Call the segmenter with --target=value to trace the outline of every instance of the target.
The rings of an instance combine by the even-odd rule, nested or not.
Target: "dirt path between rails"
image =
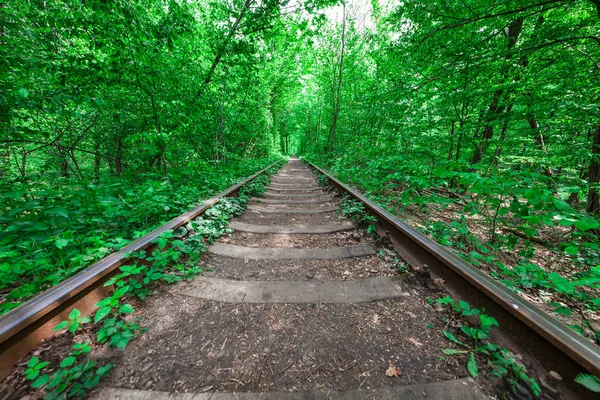
[[[248,303],[241,296],[239,301],[231,302],[230,297],[204,298],[202,291],[195,290],[200,280],[170,286],[167,291],[148,300],[139,324],[150,328],[123,351],[106,353],[105,357],[118,360],[115,370],[94,395],[97,399],[122,398],[168,398],[167,393],[196,393],[198,399],[204,399],[204,393],[227,397],[226,393],[244,393],[244,399],[310,398],[368,398],[378,390],[393,399],[415,384],[415,399],[444,393],[444,398],[469,399],[484,398],[490,387],[482,389],[470,378],[463,361],[441,352],[450,345],[439,331],[445,327],[441,317],[427,301],[429,296],[440,297],[440,290],[426,285],[415,285],[414,280],[399,276],[389,255],[389,250],[358,228],[341,232],[318,234],[289,234],[234,232],[218,240],[221,252],[228,244],[253,249],[279,249],[275,259],[247,259],[209,253],[202,260],[206,278],[250,282],[262,281],[319,282],[331,283],[375,279],[368,282],[390,281],[380,277],[392,277],[398,289],[396,298],[348,304],[318,303]],[[314,194],[314,198],[332,197],[324,206],[339,207],[339,199],[324,190],[306,192],[302,188],[318,186],[313,174],[296,159],[292,159],[273,179],[281,184],[294,185],[299,191],[270,191],[265,194],[269,204],[254,200],[253,205],[277,209],[314,209],[321,206],[313,203],[277,204],[276,200],[301,200],[296,194]],[[323,226],[347,221],[334,211],[320,214],[267,213],[254,210],[248,210],[235,221],[261,226]],[[287,259],[281,249],[335,249],[354,245],[370,245],[376,254],[350,258],[342,251],[340,258],[331,260]],[[254,395],[271,392],[272,398]]]

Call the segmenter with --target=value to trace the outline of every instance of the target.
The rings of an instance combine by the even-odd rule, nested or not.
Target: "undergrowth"
[[[377,228],[376,229],[377,218],[371,215],[367,212],[365,207],[363,203],[357,200],[352,199],[347,195],[342,202],[340,209],[340,213],[344,216],[352,220],[360,226],[366,227],[367,233],[375,237]]]
[[[467,369],[473,378],[477,378],[482,368],[488,369],[492,375],[504,379],[512,386],[526,385],[536,397],[542,392],[540,386],[533,378],[528,375],[527,370],[523,364],[517,361],[517,357],[508,350],[492,342],[490,338],[492,328],[500,326],[495,318],[486,314],[484,309],[473,308],[466,302],[461,300],[457,303],[451,297],[447,296],[434,301],[441,305],[447,306],[453,315],[460,317],[469,317],[478,320],[476,325],[460,324],[460,329],[453,332],[444,328],[440,333],[458,348],[444,348],[443,353],[447,355],[468,355]],[[487,365],[479,365],[475,355],[484,359]],[[435,302],[430,298],[430,303]]]
[[[241,162],[231,162],[218,168],[207,165],[192,165],[178,174],[172,173],[168,179],[149,175],[136,176],[129,179],[106,177],[102,185],[86,182],[47,180],[42,176],[31,176],[26,180],[0,181],[0,223],[0,315],[16,307],[36,294],[57,284],[114,251],[118,250],[164,223],[199,204],[202,200],[249,175],[271,160],[245,160]]]

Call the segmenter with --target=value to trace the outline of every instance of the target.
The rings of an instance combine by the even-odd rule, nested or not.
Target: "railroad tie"
[[[299,186],[294,188],[283,188],[275,187],[271,185],[272,186],[267,186],[268,191],[269,190],[273,190],[281,192],[288,192],[309,191],[321,191],[322,189],[318,187],[303,187]]]
[[[307,209],[285,208],[269,208],[258,206],[254,206],[253,205],[246,207],[250,210],[256,211],[264,213],[289,214],[317,214],[330,212],[337,211],[339,207],[324,207],[316,209]]]
[[[92,400],[225,400],[356,400],[368,398],[387,399],[400,399],[423,400],[434,399],[457,400],[479,400],[487,397],[477,385],[475,381],[469,378],[456,379],[429,383],[377,388],[377,397],[371,397],[366,389],[358,389],[339,392],[329,390],[325,391],[321,390],[307,393],[265,392],[259,393],[238,391],[234,393],[221,392],[197,393],[183,393],[106,387],[94,396]]]
[[[189,296],[201,298],[207,300],[236,303],[304,303],[327,304],[350,304],[391,299],[405,295],[400,286],[394,281],[398,278],[383,277],[349,281],[243,281],[210,278],[204,277],[197,278],[192,286],[178,293]]]
[[[361,244],[348,246],[328,248],[261,248],[240,246],[231,244],[221,243],[215,243],[208,248],[210,253],[227,257],[238,258],[253,260],[333,260],[372,255],[376,254],[373,248],[370,244]]]
[[[232,221],[229,225],[229,227],[237,231],[253,233],[274,234],[321,234],[339,232],[354,229],[353,223],[349,222],[334,223],[329,225],[319,225],[315,226],[311,225],[296,225],[292,226],[270,225],[260,225],[244,223],[236,221]]]
[[[291,199],[310,198],[314,198],[320,195],[318,193],[298,194],[291,194],[275,193],[267,191],[262,195],[266,197],[282,198]]]
[[[330,197],[321,197],[319,198],[310,198],[297,200],[281,199],[274,199],[256,198],[252,198],[249,200],[267,204],[314,204],[331,202],[334,200]]]

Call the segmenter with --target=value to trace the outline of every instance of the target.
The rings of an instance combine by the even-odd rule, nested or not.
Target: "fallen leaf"
[[[408,341],[418,347],[422,346],[423,344],[415,339],[411,337],[411,338],[408,339]]]
[[[440,288],[443,288],[444,286],[445,280],[441,278],[434,278],[433,281],[434,285]]]
[[[379,324],[379,318],[378,314],[374,314],[373,317],[373,323],[375,324]]]
[[[401,375],[402,374],[402,370],[394,365],[394,364],[390,362],[385,374],[389,377],[397,377]]]

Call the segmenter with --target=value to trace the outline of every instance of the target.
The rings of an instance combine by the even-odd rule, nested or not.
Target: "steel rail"
[[[453,252],[431,240],[384,209],[367,198],[364,194],[340,181],[329,172],[304,159],[313,168],[329,178],[329,182],[363,203],[379,222],[378,233],[389,236],[398,253],[412,266],[422,267],[426,265],[432,272],[444,278],[447,287],[452,295],[460,295],[462,299],[478,301],[471,303],[482,306],[499,320],[501,330],[509,336],[503,338],[527,351],[547,370],[559,371],[569,389],[585,397],[590,393],[580,385],[574,384],[573,379],[579,373],[588,372],[600,377],[600,348],[576,333],[571,329],[465,261]]]
[[[283,158],[218,194],[212,197],[193,209],[173,219],[167,223],[134,241],[128,245],[98,261],[75,275],[67,279],[0,317],[0,377],[6,376],[10,371],[14,362],[24,356],[43,339],[50,336],[57,320],[66,318],[66,314],[77,305],[81,305],[89,311],[93,310],[95,303],[107,293],[103,285],[117,270],[121,266],[131,261],[130,253],[148,249],[154,245],[154,241],[167,231],[177,229],[203,213],[222,198],[235,196],[240,188],[282,161]],[[100,292],[94,296],[90,295],[99,288]],[[91,298],[86,300],[86,296]]]

